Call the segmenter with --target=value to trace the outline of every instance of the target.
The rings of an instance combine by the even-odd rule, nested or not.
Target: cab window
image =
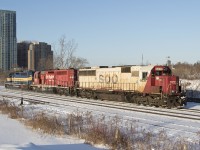
[[[148,72],[142,72],[142,80],[147,80],[147,78]]]

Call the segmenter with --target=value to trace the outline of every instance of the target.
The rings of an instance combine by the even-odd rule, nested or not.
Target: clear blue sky
[[[25,40],[33,40],[46,42],[55,46],[61,36],[65,35],[68,40],[73,39],[78,43],[78,47],[76,51],[76,55],[87,59],[91,66],[100,65],[107,65],[109,66],[123,64],[141,64],[143,55],[143,63],[162,64],[166,62],[166,57],[170,56],[172,63],[183,62],[193,63],[200,60],[200,0],[0,0],[0,9],[13,10],[17,12],[17,35],[18,41]]]

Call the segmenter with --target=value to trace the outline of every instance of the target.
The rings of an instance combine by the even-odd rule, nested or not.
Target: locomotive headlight
[[[71,79],[75,78],[73,77],[75,76],[70,76]]]

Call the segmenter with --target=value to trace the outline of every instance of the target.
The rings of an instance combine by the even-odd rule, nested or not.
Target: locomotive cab
[[[174,75],[172,75],[172,73],[171,69],[167,66],[154,66],[151,70],[150,75],[149,75],[147,80],[146,85],[143,92],[144,95],[151,95],[148,100],[150,104],[152,104],[158,106],[166,106],[169,108],[173,107],[177,107],[178,108],[183,106],[187,103],[182,93],[181,94],[181,89],[179,85],[179,77]]]
[[[41,72],[37,71],[34,73],[34,80],[33,84],[41,84],[41,80],[40,75]]]
[[[168,95],[176,95],[180,93],[179,81],[179,77],[172,75],[172,73],[171,69],[167,66],[156,66],[151,70],[151,74],[149,79],[151,83],[151,86],[157,87],[157,92],[160,93]]]
[[[10,86],[11,84],[12,86],[12,82],[13,74],[15,73],[9,73],[9,74],[6,79],[5,86],[6,88]]]
[[[172,73],[170,68],[167,66],[155,66],[151,71],[151,75],[154,76],[171,76]]]

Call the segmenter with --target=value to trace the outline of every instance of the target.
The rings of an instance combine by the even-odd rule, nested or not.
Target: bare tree
[[[68,41],[66,41],[66,37],[63,35],[59,40],[59,47],[60,47],[56,54],[55,52],[54,55],[54,67],[57,68],[63,69],[66,68],[78,68],[83,67],[88,64],[88,63],[87,59],[82,58],[78,57],[75,56],[75,52],[77,48],[78,44],[73,39]]]
[[[88,63],[87,59],[79,57],[72,57],[71,64],[71,66],[69,67],[76,68],[80,68],[85,67],[86,63],[87,65]]]

